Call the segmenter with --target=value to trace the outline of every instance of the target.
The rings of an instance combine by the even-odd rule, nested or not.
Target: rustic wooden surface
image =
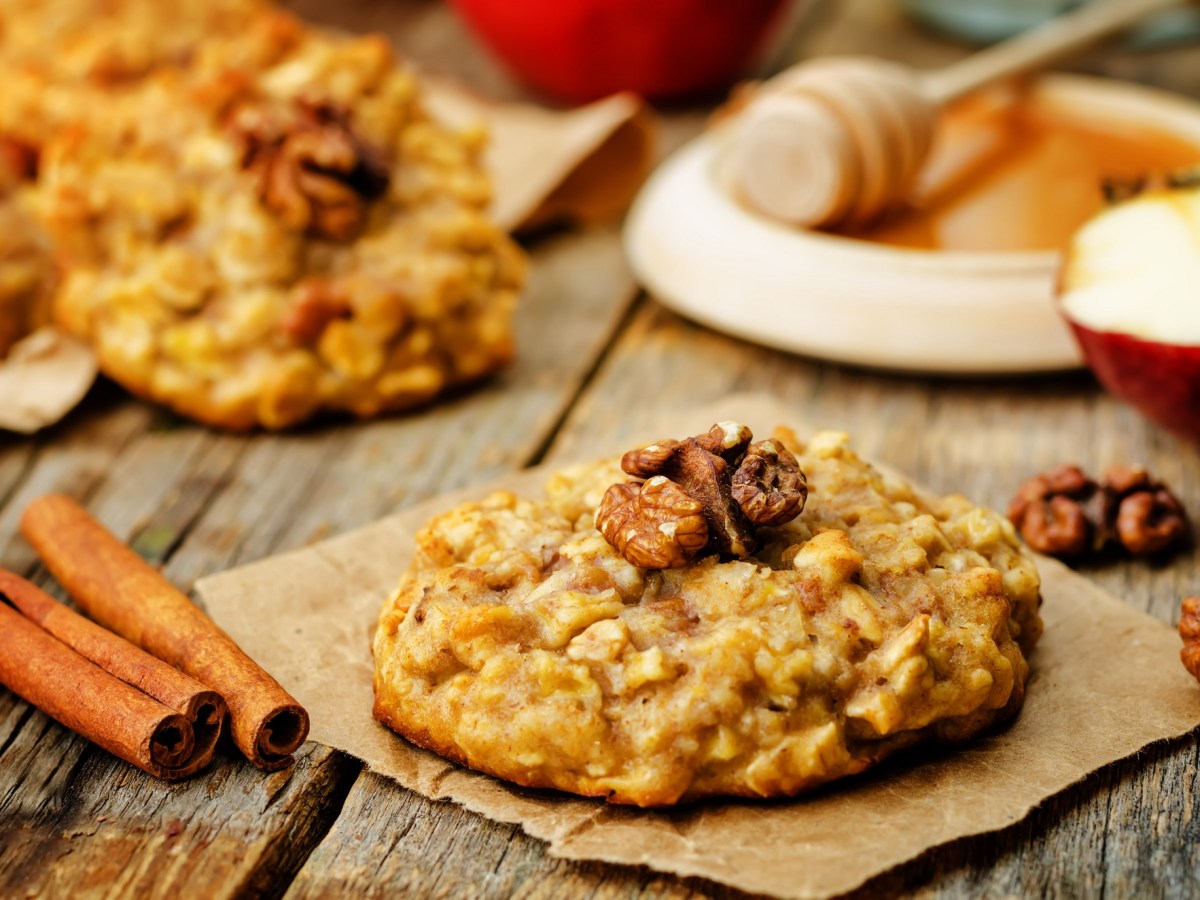
[[[1066,459],[1096,470],[1116,462],[1143,461],[1178,489],[1194,515],[1200,515],[1200,452],[1155,428],[1098,390],[1085,373],[998,381],[907,378],[859,371],[776,353],[708,332],[638,295],[621,258],[616,226],[545,236],[531,244],[536,276],[520,315],[521,361],[495,382],[415,415],[359,425],[331,421],[291,435],[239,437],[211,433],[136,402],[103,384],[69,420],[34,440],[0,435],[0,565],[45,578],[15,529],[26,501],[48,490],[70,491],[183,587],[199,576],[334,534],[441,491],[564,454],[582,452],[595,438],[646,429],[649,406],[698,404],[732,391],[767,390],[789,400],[800,422],[849,430],[862,450],[940,489],[960,491],[1000,507],[1022,477]],[[0,689],[0,896],[532,896],[734,896],[719,886],[638,869],[562,862],[517,829],[401,790],[343,755],[309,743],[292,771],[265,776],[227,753],[211,773],[181,785],[162,785],[90,746]],[[1009,830],[943,847],[870,883],[861,895],[1190,896],[1200,875],[1200,818],[1196,813],[1198,745],[1193,735],[1097,773]],[[479,52],[444,6],[431,0],[304,0],[293,5],[311,18],[340,28],[385,30],[418,62],[503,97],[521,91]],[[913,28],[886,0],[829,3],[816,28],[793,46],[795,54],[869,51],[932,66],[957,58],[964,49]],[[1200,557],[1192,551],[1164,567],[1116,563],[1089,572],[1101,585],[1166,622],[1175,622],[1179,597],[1200,590]],[[1200,55],[1194,47],[1152,54],[1097,53],[1076,67],[1200,93]],[[668,146],[697,129],[704,109],[667,113]]]

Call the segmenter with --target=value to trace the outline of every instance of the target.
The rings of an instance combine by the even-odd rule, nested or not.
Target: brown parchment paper
[[[310,738],[353,754],[398,783],[431,798],[450,800],[497,821],[520,824],[527,833],[549,842],[553,856],[644,865],[664,872],[701,876],[747,891],[796,898],[824,897],[853,889],[872,877],[939,844],[1012,825],[1047,798],[1108,763],[1127,757],[1151,742],[1181,735],[1200,725],[1200,688],[1179,664],[1179,640],[1171,628],[1131,608],[1053,560],[1041,560],[1046,630],[1034,655],[1025,708],[1012,727],[956,749],[918,752],[808,797],[780,802],[711,802],[670,811],[643,811],[555,793],[520,789],[458,767],[407,743],[373,721],[370,641],[377,611],[409,561],[415,532],[430,515],[498,487],[539,494],[547,470],[531,470],[429,502],[330,541],[201,580],[197,587],[212,616],[307,707],[313,720]],[[715,420],[737,418],[762,434],[780,423],[797,424],[785,407],[762,397],[741,397],[689,414],[664,416],[657,436],[704,431]]]
[[[605,219],[620,213],[631,201],[653,162],[656,126],[645,104],[637,95],[621,93],[569,110],[554,110],[530,104],[494,102],[478,96],[449,81],[425,77],[426,103],[435,117],[459,128],[482,122],[489,134],[484,164],[493,178],[492,219],[509,231],[527,230],[551,222],[587,222]]]

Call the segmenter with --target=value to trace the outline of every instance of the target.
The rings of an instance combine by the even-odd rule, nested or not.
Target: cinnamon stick
[[[53,718],[111,753],[156,777],[172,780],[188,777],[209,761],[196,754],[192,729],[188,719],[100,668],[42,629],[5,602],[0,602],[0,683]]]
[[[173,585],[67,496],[54,494],[42,497],[27,506],[21,521],[22,531],[57,580],[92,618],[165,662],[179,668],[222,695],[228,704],[233,741],[253,764],[269,772],[291,765],[293,752],[306,740],[309,724],[307,712],[274,679],[245,654],[234,641]]]
[[[0,597],[40,628],[117,679],[143,692],[186,719],[192,742],[187,771],[176,773],[176,777],[183,777],[206,766],[213,757],[227,709],[222,697],[191,677],[145,652],[122,638],[104,629],[61,604],[34,585],[11,572],[0,568]]]

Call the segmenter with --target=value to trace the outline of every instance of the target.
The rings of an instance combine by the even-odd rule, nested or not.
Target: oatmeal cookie
[[[34,154],[27,146],[0,135],[0,359],[4,358],[14,343],[44,322],[48,314],[46,307],[53,274],[50,252],[44,236],[29,213],[29,190]]]
[[[446,129],[426,114],[415,75],[396,61],[383,38],[335,39],[299,28],[277,27],[204,49],[186,70],[160,70],[110,101],[104,115],[65,131],[42,149],[38,206],[67,270],[54,302],[55,320],[95,348],[102,371],[132,391],[209,424],[232,429],[288,427],[326,409],[366,416],[423,403],[449,387],[479,379],[507,363],[512,355],[511,316],[525,271],[521,252],[485,215],[491,190],[480,161],[484,135]]]
[[[649,571],[628,563],[593,526],[595,510],[609,485],[625,480],[616,460],[577,467],[551,477],[545,499],[528,500],[503,492],[436,517],[420,532],[412,566],[384,607],[374,640],[376,717],[412,741],[468,766],[526,786],[552,788],[651,807],[715,795],[788,796],[863,770],[890,754],[920,742],[964,740],[1018,712],[1028,671],[1025,656],[1040,636],[1038,574],[1006,519],[959,496],[928,498],[861,461],[842,434],[819,433],[805,446],[783,430],[775,438],[794,451],[812,492],[801,515],[785,525],[757,530],[758,550],[742,561],[710,555],[676,568]]]
[[[39,242],[30,222],[18,202],[11,198],[0,197],[0,359],[4,358],[13,344],[36,327],[43,305],[50,268],[49,256]]]

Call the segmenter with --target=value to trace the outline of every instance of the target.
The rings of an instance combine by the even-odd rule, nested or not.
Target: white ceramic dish
[[[1054,252],[974,253],[903,249],[785,226],[745,209],[722,188],[717,175],[721,133],[710,131],[669,158],[646,183],[627,219],[624,244],[636,277],[659,300],[695,321],[752,341],[793,352],[859,365],[917,372],[996,374],[1062,370],[1083,364],[1075,342],[1051,301],[1061,257]],[[1157,90],[1099,78],[1053,75],[1037,80],[1035,101],[1071,109],[1071,115],[1172,133],[1196,145],[1200,161],[1200,104]]]

